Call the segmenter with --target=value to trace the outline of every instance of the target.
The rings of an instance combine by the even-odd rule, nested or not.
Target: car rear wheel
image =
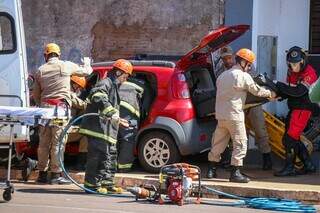
[[[160,168],[166,165],[174,163],[179,162],[181,158],[181,156],[178,150],[172,137],[168,134],[163,132],[158,131],[154,131],[148,133],[141,138],[138,148],[138,154],[139,160],[141,165],[146,171],[156,173],[154,172],[159,172]]]

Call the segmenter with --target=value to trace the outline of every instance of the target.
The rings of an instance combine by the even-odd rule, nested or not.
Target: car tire
[[[159,172],[162,166],[170,164],[180,162],[181,156],[177,147],[174,140],[170,134],[164,132],[158,131],[152,131],[142,136],[139,142],[138,149],[138,155],[139,161],[141,165],[146,171],[154,173]]]

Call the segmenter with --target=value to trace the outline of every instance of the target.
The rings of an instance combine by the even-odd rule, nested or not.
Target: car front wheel
[[[181,158],[181,156],[178,150],[172,137],[168,134],[163,132],[158,131],[154,131],[146,134],[141,138],[138,148],[138,154],[139,160],[141,165],[146,171],[156,173],[154,172],[159,172],[160,168],[166,165],[179,162]]]

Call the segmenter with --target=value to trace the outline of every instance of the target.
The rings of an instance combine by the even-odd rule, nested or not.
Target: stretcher
[[[10,180],[11,170],[12,155],[14,140],[14,128],[18,126],[30,126],[43,125],[43,126],[47,125],[58,124],[62,122],[68,121],[70,115],[70,111],[68,107],[62,106],[57,106],[53,108],[37,108],[4,106],[0,106],[0,129],[8,127],[10,128],[9,135],[9,145],[0,145],[0,149],[8,149],[8,161],[7,178],[4,182],[0,182],[0,188],[4,189],[3,196],[4,201],[10,201],[14,192],[14,187]]]
[[[282,143],[282,138],[285,132],[285,124],[280,120],[271,114],[265,111],[264,110],[264,115],[266,123],[266,126],[269,138],[269,143],[272,150],[276,155],[283,159],[285,159],[285,149]],[[301,142],[303,142],[307,149],[308,149],[309,153],[312,153],[313,149],[313,145],[311,141],[304,135],[303,134],[300,138]],[[249,130],[249,134],[253,136],[254,138],[254,133],[253,128],[255,128],[250,125],[250,123],[246,123],[247,126]],[[297,160],[296,161],[295,166],[298,168],[302,168],[302,163],[299,159]]]

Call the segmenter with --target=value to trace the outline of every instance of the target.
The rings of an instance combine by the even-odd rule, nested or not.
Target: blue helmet
[[[300,47],[296,46],[292,47],[287,51],[286,59],[289,67],[289,63],[297,63],[301,62],[301,70],[303,70],[305,68],[306,64],[306,54],[304,50]]]
[[[301,60],[305,60],[306,56],[306,55],[302,48],[301,48],[297,46],[293,46],[295,47],[291,47],[287,52],[287,57],[286,57],[288,62],[293,63],[297,63],[303,61]]]

